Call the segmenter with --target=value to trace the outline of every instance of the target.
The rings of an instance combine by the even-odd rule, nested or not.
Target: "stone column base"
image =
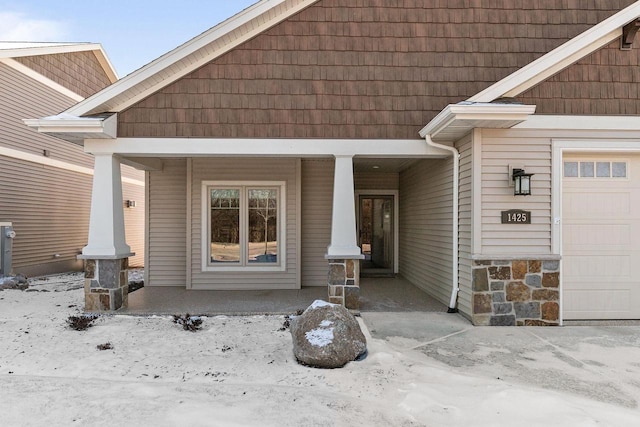
[[[114,311],[127,306],[128,302],[128,258],[122,258],[118,259],[85,259],[84,264],[85,280],[84,284],[85,298],[85,311],[96,312]]]
[[[481,260],[475,259],[472,273],[472,321],[474,325],[495,326],[558,326],[560,321],[559,292],[559,260],[529,259],[503,260]]]
[[[339,304],[353,312],[359,312],[360,307],[359,302],[360,288],[359,283],[360,257],[354,258],[333,258],[327,257],[329,263],[328,284],[328,294],[330,303]]]

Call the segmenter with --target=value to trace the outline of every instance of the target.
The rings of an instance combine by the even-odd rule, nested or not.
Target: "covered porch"
[[[191,291],[182,286],[173,287],[144,287],[128,295],[128,307],[120,309],[117,313],[134,315],[171,314],[188,313],[194,315],[249,315],[272,314],[291,314],[310,305],[315,299],[326,299],[327,291],[325,287],[304,287],[292,290],[219,291]],[[360,312],[447,312],[447,306],[432,297],[402,277],[398,276],[394,278],[361,278]]]

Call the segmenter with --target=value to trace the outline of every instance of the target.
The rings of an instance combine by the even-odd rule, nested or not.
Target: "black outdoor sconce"
[[[512,177],[514,184],[514,196],[524,196],[531,195],[531,187],[530,182],[531,178],[534,174],[525,172],[524,169],[514,168],[512,172]]]

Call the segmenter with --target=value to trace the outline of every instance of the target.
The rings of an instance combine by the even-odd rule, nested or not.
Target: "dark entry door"
[[[393,275],[394,269],[393,261],[395,256],[393,252],[394,246],[393,224],[394,214],[393,209],[394,203],[393,196],[364,196],[359,197],[359,242],[365,257],[362,263],[361,275]]]

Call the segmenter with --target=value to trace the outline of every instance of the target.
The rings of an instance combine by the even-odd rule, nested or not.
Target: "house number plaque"
[[[531,212],[522,210],[511,210],[507,211],[501,211],[501,224],[531,224]]]

